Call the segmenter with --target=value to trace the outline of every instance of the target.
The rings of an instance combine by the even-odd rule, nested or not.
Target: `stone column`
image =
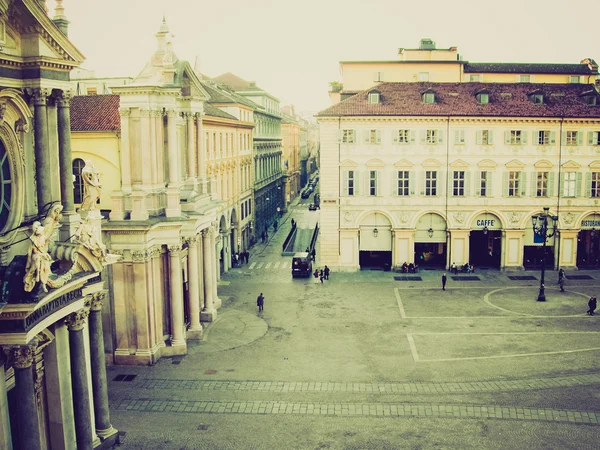
[[[202,326],[200,322],[200,285],[198,275],[199,271],[198,268],[199,264],[197,248],[198,240],[198,236],[193,236],[188,239],[188,266],[189,288],[189,299],[190,327],[188,333],[188,338],[199,339],[202,337]]]
[[[107,385],[107,379],[105,363],[104,338],[103,340],[102,310],[103,302],[107,295],[107,291],[101,291],[93,294],[91,303],[91,307],[89,317],[90,351],[95,422],[96,433],[103,440],[117,432],[112,426],[110,422],[110,418]]]
[[[216,310],[221,306],[221,301],[218,296],[217,287],[217,280],[220,279],[220,273],[218,276],[219,269],[217,266],[216,250],[216,246],[215,237],[217,232],[215,227],[214,230],[211,234],[211,244],[210,246],[212,254],[213,262],[216,262],[213,265],[213,303]]]
[[[231,267],[232,257],[232,251],[230,248],[231,244],[230,239],[230,230],[227,231],[220,234],[221,239],[223,248],[224,262],[224,273],[228,273]]]
[[[196,173],[196,157],[195,153],[196,151],[195,147],[194,124],[194,118],[192,113],[186,113],[186,122],[187,144],[187,177],[186,184],[188,188],[195,191],[197,186]]]
[[[42,213],[45,205],[52,201],[52,178],[51,157],[49,147],[47,112],[47,98],[50,94],[49,89],[33,89],[32,95],[34,106],[34,141],[35,147],[34,151],[35,155],[37,188],[38,212]]]
[[[214,290],[213,286],[214,282],[213,276],[213,267],[215,262],[213,258],[213,253],[211,250],[211,246],[214,250],[214,246],[211,237],[212,231],[210,227],[209,229],[202,230],[203,259],[203,263],[204,299],[205,297],[204,307],[201,313],[201,321],[206,322],[211,322],[215,320],[217,316],[217,312],[214,308],[213,300]]]
[[[0,448],[8,450],[12,450],[12,440],[7,396],[4,365],[6,361],[4,350],[0,346]]]
[[[72,163],[70,117],[70,107],[71,93],[63,91],[57,99],[58,111],[57,123],[58,131],[59,155],[60,177],[60,188],[63,210],[63,214],[73,213],[75,209],[74,206],[74,193]]]
[[[11,353],[15,375],[16,402],[18,406],[16,413],[18,427],[19,441],[22,449],[33,450],[41,450],[41,445],[38,414],[37,410],[33,374],[33,360],[35,345],[20,346],[11,348]]]
[[[69,332],[70,356],[74,414],[77,450],[92,450],[94,438],[93,427],[91,415],[90,395],[89,388],[85,352],[85,345],[83,331],[89,312],[89,308],[82,308],[82,309],[70,315],[66,320]]]
[[[168,161],[168,183],[166,191],[167,197],[167,203],[165,213],[166,217],[177,217],[181,216],[180,196],[180,172],[179,167],[180,161],[180,157],[177,144],[177,128],[176,121],[178,116],[177,112],[170,109],[167,113],[167,139]]]
[[[204,263],[203,252],[202,233],[196,237],[198,237],[196,248],[195,250],[197,254],[198,264],[198,271],[196,275],[199,281],[199,295],[200,301],[199,303],[201,311],[204,307],[205,302],[204,299]]]
[[[185,347],[186,343],[184,333],[184,320],[182,282],[181,251],[181,244],[168,246],[169,255],[170,277],[170,296],[171,318],[171,346],[176,347],[181,346]]]
[[[198,155],[197,158],[198,168],[197,172],[198,172],[199,189],[200,193],[204,194],[208,193],[207,189],[206,170],[206,151],[208,150],[205,146],[205,137],[202,124],[202,114],[198,112],[195,116],[196,128],[196,137],[197,143],[196,143]]]

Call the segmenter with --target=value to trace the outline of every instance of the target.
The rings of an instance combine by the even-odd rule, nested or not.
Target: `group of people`
[[[411,263],[407,264],[405,261],[401,267],[401,272],[404,273],[414,273],[418,272],[418,264]]]
[[[245,251],[241,252],[237,252],[233,255],[232,256],[232,266],[234,267],[238,267],[242,264],[246,263],[246,265],[249,261],[249,256],[250,256],[248,251]]]
[[[316,281],[318,278],[322,284],[324,280],[329,280],[330,269],[329,269],[327,265],[325,265],[323,269],[315,269],[313,275]]]
[[[461,266],[460,267],[461,271],[465,273],[474,273],[475,269],[473,265],[468,262]],[[458,274],[459,269],[459,265],[458,267],[455,262],[453,262],[450,267],[450,269],[451,273]]]

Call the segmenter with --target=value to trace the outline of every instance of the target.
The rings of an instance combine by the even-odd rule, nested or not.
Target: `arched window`
[[[13,184],[9,158],[4,142],[0,139],[0,190],[1,188],[0,197],[0,230],[4,229],[8,221],[11,210],[11,204],[13,189]]]
[[[72,167],[72,171],[74,178],[74,204],[81,204],[83,199],[84,191],[84,187],[82,178],[81,174],[85,164],[84,160],[78,158],[73,160]]]

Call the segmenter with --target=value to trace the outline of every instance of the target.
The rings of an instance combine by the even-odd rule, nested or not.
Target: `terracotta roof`
[[[240,104],[254,109],[259,108],[257,104],[236,93],[232,90],[225,86],[212,81],[202,80],[201,84],[209,94],[210,98],[208,101],[211,103],[219,103]]]
[[[375,86],[380,93],[380,104],[368,104],[368,94],[374,87],[359,93],[316,114],[321,117],[332,116],[492,116],[515,117],[567,117],[600,118],[600,106],[589,106],[584,101],[583,94],[598,95],[591,84],[543,84],[521,83],[383,83]],[[423,104],[422,93],[429,89],[435,93],[436,104]],[[544,95],[544,104],[534,104],[527,96],[538,90]],[[479,104],[475,95],[484,88],[489,95],[489,104]]]
[[[120,130],[120,116],[119,111],[120,103],[120,99],[118,95],[91,95],[89,96],[77,96],[73,97],[70,107],[70,122],[72,131],[116,131]]]
[[[554,74],[577,75],[588,75],[597,74],[598,70],[592,70],[588,64],[567,64],[545,63],[464,63],[464,73],[504,73],[527,74]]]
[[[217,117],[229,119],[234,120],[238,120],[236,117],[206,103],[204,105],[204,111],[207,116]]]

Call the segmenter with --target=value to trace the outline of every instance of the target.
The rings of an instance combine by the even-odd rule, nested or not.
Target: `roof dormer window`
[[[593,90],[591,90],[585,92],[581,94],[582,100],[583,98],[584,103],[590,106],[597,106],[599,102],[598,101],[598,97],[597,93]]]
[[[368,103],[371,104],[379,104],[380,102],[380,93],[376,91],[372,91],[368,93]]]
[[[544,103],[544,95],[539,90],[529,94],[528,97],[531,102],[538,105],[543,105]]]
[[[433,92],[426,92],[422,94],[422,100],[424,104],[435,104],[436,102],[435,93]]]
[[[476,98],[479,104],[488,104],[489,102],[489,94],[486,92],[481,92],[476,94]]]

